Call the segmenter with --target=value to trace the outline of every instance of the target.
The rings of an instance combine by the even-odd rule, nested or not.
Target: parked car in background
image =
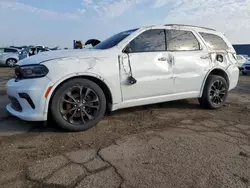
[[[244,54],[238,54],[241,55],[247,59],[249,59],[249,56]]]
[[[243,75],[247,75],[247,73],[250,73],[250,61],[246,61],[248,62],[243,63],[241,67],[241,71]]]
[[[19,60],[19,56],[21,52],[21,50],[14,48],[0,48],[0,64],[1,66],[5,66],[14,67]]]
[[[27,46],[10,46],[11,48],[15,48],[21,50],[25,49]]]
[[[27,48],[22,49],[19,55],[19,60],[25,59],[25,58],[29,57],[29,47],[25,47]]]
[[[169,24],[171,25],[150,26],[124,31],[114,35],[98,44],[94,48],[88,49],[45,52],[19,62],[15,71],[16,77],[7,82],[6,90],[11,102],[6,108],[12,114],[24,120],[33,121],[47,121],[49,112],[59,126],[71,131],[80,131],[89,129],[98,123],[103,117],[106,110],[114,111],[120,109],[137,106],[176,100],[192,98],[197,98],[203,108],[218,109],[224,105],[229,91],[235,88],[238,82],[239,74],[235,51],[231,44],[222,33],[209,28],[193,26]]]
[[[241,69],[242,65],[246,62],[248,61],[248,57],[247,59],[245,55],[238,55],[236,56],[237,58],[237,64],[239,69]]]
[[[33,46],[29,48],[29,56],[35,55],[41,52],[50,51],[51,51],[49,48],[41,45],[35,45],[37,46]]]
[[[20,60],[25,59],[27,57],[35,55],[42,52],[51,51],[49,48],[41,45],[39,46],[30,46],[22,50],[19,57]]]

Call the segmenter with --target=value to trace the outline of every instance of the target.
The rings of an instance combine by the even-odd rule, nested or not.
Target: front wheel
[[[224,78],[220,76],[214,75],[210,75],[207,80],[204,88],[203,91],[202,97],[199,100],[200,103],[202,107],[213,109],[217,109],[223,106],[224,105],[227,98],[228,92],[228,84]]]
[[[93,82],[89,80],[80,78],[76,78],[68,81],[63,84],[56,90],[55,94],[52,99],[51,104],[51,110],[52,116],[57,124],[63,128],[72,131],[83,131],[88,129],[92,127],[98,123],[103,117],[106,109],[106,99],[104,94],[102,90],[98,85]]]
[[[14,67],[16,65],[17,61],[16,59],[12,58],[6,60],[6,65],[10,67]]]

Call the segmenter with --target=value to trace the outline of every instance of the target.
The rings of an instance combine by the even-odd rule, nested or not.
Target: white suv
[[[235,50],[223,34],[212,29],[185,25],[164,25],[160,26],[151,26],[125,31],[114,35],[91,49],[45,52],[20,61],[15,71],[16,77],[7,82],[7,93],[11,101],[7,108],[10,113],[24,120],[33,121],[46,121],[49,113],[61,127],[71,131],[80,131],[88,129],[98,123],[103,117],[106,110],[116,110],[136,106],[190,98],[198,98],[202,106],[214,109],[220,108],[224,104],[227,97],[228,91],[236,87],[239,75]]]

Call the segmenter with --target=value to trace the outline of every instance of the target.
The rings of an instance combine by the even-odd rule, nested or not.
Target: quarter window
[[[200,50],[200,44],[194,35],[191,31],[177,30],[167,30],[166,34],[167,42],[167,50],[170,51],[187,51]]]
[[[166,43],[165,34],[165,30],[161,29],[152,29],[154,30],[149,30],[144,32],[130,42],[129,47],[131,52],[150,52],[161,51],[165,51],[166,49]]]
[[[214,50],[227,50],[229,48],[225,41],[219,36],[217,35],[201,32],[199,34],[201,35],[206,42],[209,47]]]

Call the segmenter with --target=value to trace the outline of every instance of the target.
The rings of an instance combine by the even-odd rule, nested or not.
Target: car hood
[[[52,60],[57,59],[72,57],[79,58],[96,58],[107,57],[109,52],[109,50],[88,49],[79,49],[81,50],[76,49],[74,50],[58,50],[54,51],[42,52],[36,55],[29,57],[26,58],[18,62],[17,65],[22,66],[20,65],[39,64],[43,62]]]

